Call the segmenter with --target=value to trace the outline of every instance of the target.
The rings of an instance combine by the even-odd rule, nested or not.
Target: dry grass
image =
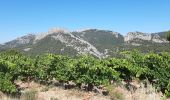
[[[109,93],[110,97],[111,100],[125,100],[123,93],[118,90],[114,89],[116,90],[113,90]]]
[[[29,89],[31,90],[28,90],[23,93],[22,94],[20,99],[23,100],[37,100],[37,91],[33,89]]]
[[[119,86],[111,86],[108,88],[110,92],[109,95],[110,96],[103,96],[103,95],[92,92],[87,92],[81,91],[77,89],[73,89],[65,90],[63,88],[55,87],[48,87],[32,82],[30,84],[24,83],[20,83],[23,88],[25,88],[22,95],[20,99],[18,99],[10,97],[7,96],[2,93],[0,93],[0,100],[166,100],[165,98],[163,99],[162,94],[157,92],[152,85],[148,84],[146,89],[143,84],[135,83],[132,84],[136,84],[137,88],[135,91],[128,91],[123,85]]]
[[[14,97],[8,96],[4,94],[1,92],[0,93],[0,100],[19,100],[19,99]]]
[[[156,90],[152,85],[148,84],[147,83],[147,87],[145,89],[144,84],[141,84],[141,87],[136,90],[135,93],[132,94],[132,100],[162,100],[163,95],[162,94],[157,92]]]
[[[94,93],[90,92],[85,92],[73,89],[69,90],[65,90],[61,88],[55,87],[53,88],[52,88],[45,92],[39,92],[38,95],[38,99],[36,100],[51,100],[51,98],[57,98],[59,100],[109,100],[109,97],[101,96],[103,95],[98,95]],[[47,99],[42,99],[45,98]]]
[[[163,97],[162,93],[156,91],[156,90],[152,85],[148,83],[146,89],[144,85],[145,84],[140,83],[140,87],[135,90],[137,91],[133,92],[132,91],[124,92],[126,100],[164,100],[162,99],[166,100],[164,96]]]

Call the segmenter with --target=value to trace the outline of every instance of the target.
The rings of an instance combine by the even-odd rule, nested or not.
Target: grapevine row
[[[1,52],[0,55],[0,91],[7,93],[15,93],[19,91],[16,86],[15,83],[16,80],[29,81],[33,80],[42,83],[49,84],[52,80],[56,80],[60,82],[66,83],[72,81],[78,85],[79,87],[83,84],[87,84],[89,88],[88,89],[89,91],[92,90],[93,86],[106,85],[113,84],[110,82],[125,81],[129,82],[135,78],[142,80],[147,80],[153,84],[157,89],[158,91],[162,91],[166,96],[170,96],[170,53],[162,53],[158,54],[154,53],[143,54],[138,51],[128,52],[122,52],[123,58],[114,58],[98,59],[89,55],[83,55],[72,58],[66,56],[50,54],[46,54],[32,58],[23,55],[17,51],[11,50],[9,51]]]

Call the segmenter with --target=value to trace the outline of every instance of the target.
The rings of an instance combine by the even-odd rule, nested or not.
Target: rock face
[[[130,32],[127,34],[128,35],[124,37],[124,41],[128,43],[131,41],[134,41],[134,39],[137,43],[137,40],[141,40],[146,41],[157,43],[167,43],[169,42],[165,40],[167,39],[161,38],[157,33],[147,34],[149,33],[135,32]]]
[[[103,56],[103,54],[98,51],[95,47],[86,41],[79,37],[77,37],[70,33],[60,32],[55,32],[50,36],[53,38],[57,40],[58,40],[63,43],[67,46],[69,46],[75,49],[79,54],[83,54],[88,53],[96,56],[100,58],[104,57]]]
[[[157,34],[153,34],[152,39],[153,42],[160,43],[168,43],[168,41],[166,39],[162,38]]]
[[[124,42],[132,41],[130,40],[138,39],[150,41],[151,39],[151,35],[149,34],[138,32],[130,32],[126,35],[128,36],[125,36],[124,40],[126,41]]]
[[[54,29],[51,29],[47,32],[35,34],[29,34],[11,41],[3,44],[2,46],[0,43],[0,50],[13,49],[17,49],[27,54],[33,54],[35,55],[45,53],[53,53],[58,54],[69,55],[74,56],[80,54],[91,54],[99,58],[103,58],[108,57],[122,51],[127,50],[136,49],[138,46],[140,50],[147,47],[147,49],[151,50],[155,50],[155,48],[159,51],[164,50],[166,51],[170,49],[165,50],[164,48],[166,48],[170,47],[164,36],[165,32],[148,34],[149,33],[135,32],[129,32],[125,37],[119,33],[107,30],[91,29],[84,30],[80,31],[69,31],[66,29],[56,28],[52,28]],[[158,48],[159,45],[161,49]],[[166,45],[161,45],[164,44]]]

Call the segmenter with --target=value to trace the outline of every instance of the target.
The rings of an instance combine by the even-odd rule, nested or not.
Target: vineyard
[[[113,58],[99,59],[89,55],[81,55],[74,58],[69,57],[60,55],[50,54],[46,54],[32,58],[24,55],[17,51],[11,50],[9,51],[5,51],[0,53],[0,91],[9,94],[14,94],[20,92],[15,83],[16,80],[29,81],[34,81],[38,82],[42,84],[50,84],[53,80],[57,80],[61,83],[67,83],[70,81],[74,82],[78,86],[76,87],[81,87],[82,84],[87,84],[88,88],[88,92],[92,90],[94,86],[104,85],[106,86],[114,83],[115,82],[123,81],[128,82],[132,81],[133,79],[137,79],[141,81],[149,81],[152,85],[156,87],[157,91],[160,91],[169,98],[170,94],[170,53],[161,53],[157,54],[152,52],[150,53],[144,54],[134,50],[135,51],[129,52],[129,51],[121,53],[122,57],[120,58]]]

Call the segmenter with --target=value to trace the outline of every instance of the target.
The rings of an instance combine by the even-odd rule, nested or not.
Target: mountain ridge
[[[79,54],[86,54],[88,53],[93,55],[99,58],[104,58],[109,56],[116,52],[125,50],[129,50],[127,48],[131,47],[134,48],[141,47],[141,48],[147,45],[150,46],[157,45],[163,44],[168,45],[169,42],[165,39],[165,35],[166,31],[165,32],[153,33],[146,33],[135,31],[137,32],[132,32],[126,33],[128,34],[124,36],[120,33],[108,30],[92,29],[83,30],[79,31],[69,31],[66,29],[57,28],[53,28],[48,31],[37,35],[33,34],[29,34],[18,38],[14,40],[7,42],[1,45],[0,44],[0,49],[17,49],[26,53],[36,54],[40,54],[45,52],[48,53],[64,54],[73,56]]]

